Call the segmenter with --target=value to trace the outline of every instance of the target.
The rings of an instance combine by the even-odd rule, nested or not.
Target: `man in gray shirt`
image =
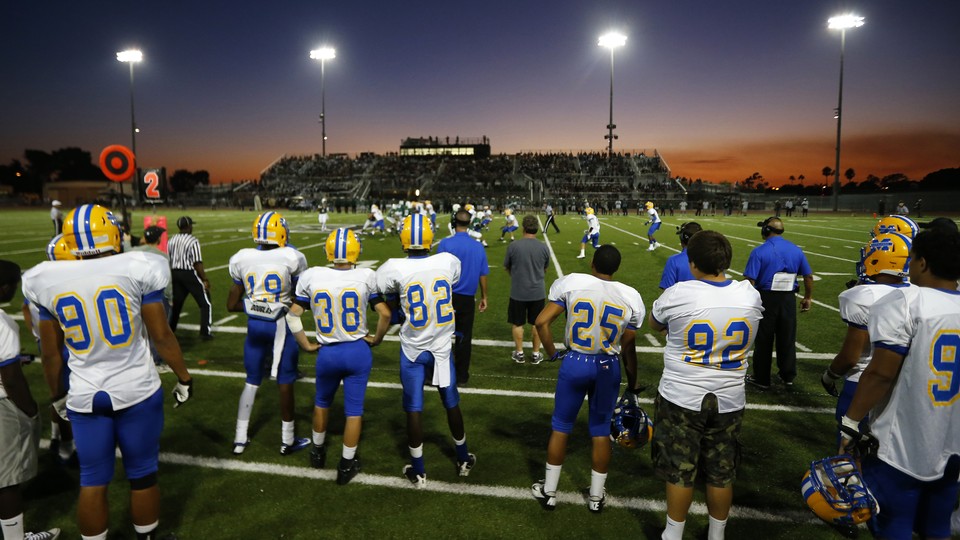
[[[507,319],[512,326],[512,333],[515,344],[515,350],[512,354],[512,359],[517,363],[524,363],[523,342],[524,324],[531,325],[533,350],[530,363],[537,364],[543,361],[543,356],[540,352],[541,343],[534,324],[538,315],[544,306],[546,296],[545,285],[545,271],[549,264],[550,256],[548,247],[536,238],[539,226],[536,216],[527,215],[522,220],[523,237],[508,246],[503,266],[511,277],[511,288]]]

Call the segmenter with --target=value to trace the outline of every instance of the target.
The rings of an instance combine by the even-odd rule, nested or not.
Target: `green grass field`
[[[334,406],[328,440],[332,447],[327,470],[310,469],[307,453],[279,456],[280,428],[277,393],[269,382],[259,392],[251,421],[251,446],[238,460],[230,453],[238,398],[243,385],[242,346],[246,320],[226,311],[228,257],[251,244],[252,212],[191,210],[212,287],[216,340],[204,343],[197,338],[197,305],[188,298],[178,335],[196,382],[194,400],[174,412],[168,395],[161,459],[162,532],[176,531],[180,538],[308,538],[349,536],[467,538],[512,537],[599,537],[658,538],[664,522],[664,485],[653,477],[648,447],[633,452],[615,448],[607,483],[608,505],[601,516],[588,513],[580,491],[590,485],[590,443],[583,411],[571,441],[560,484],[560,504],[554,513],[545,513],[529,495],[530,484],[542,477],[557,364],[517,365],[510,360],[510,326],[505,321],[510,279],[501,267],[506,245],[498,242],[500,217],[488,233],[490,308],[476,317],[470,386],[460,390],[469,443],[479,462],[468,479],[456,476],[454,450],[439,399],[428,397],[424,414],[427,491],[417,491],[399,474],[408,457],[399,383],[399,345],[394,335],[375,350],[361,446],[363,473],[343,488],[333,481],[343,425],[341,401]],[[817,378],[840,345],[846,328],[839,318],[837,296],[854,273],[854,263],[874,221],[869,217],[815,216],[785,219],[786,237],[803,247],[816,276],[813,310],[798,316],[799,375],[792,391],[776,386],[767,393],[748,392],[748,406],[743,425],[744,454],[735,488],[734,511],[727,528],[728,538],[836,538],[840,535],[817,521],[799,495],[800,479],[811,460],[834,454],[833,398],[824,393]],[[663,247],[648,253],[642,217],[601,216],[601,242],[618,245],[624,261],[615,278],[639,289],[648,310],[659,293],[658,284],[665,260],[680,248],[674,226],[695,217],[667,215],[657,236]],[[78,471],[61,467],[41,450],[41,473],[26,489],[27,525],[31,529],[62,527],[67,538],[79,537],[75,523]],[[4,210],[0,215],[0,258],[14,260],[25,269],[43,260],[50,224],[46,211]],[[589,272],[589,259],[576,260],[584,223],[578,216],[559,216],[560,233],[548,235],[556,260],[547,272],[547,286],[561,273]],[[731,275],[738,280],[751,249],[762,241],[756,223],[763,215],[744,217],[713,217],[697,219],[704,227],[725,233],[735,249]],[[649,411],[661,370],[663,337],[644,326],[638,332],[640,381],[650,387],[643,397]],[[312,265],[326,264],[315,214],[284,213],[292,227],[292,239]],[[119,464],[111,492],[111,538],[134,538],[128,512],[128,487]],[[303,353],[300,368],[309,379],[297,386],[297,434],[309,437],[312,405],[312,357]],[[376,264],[403,255],[396,237],[364,238],[362,260]],[[706,535],[706,511],[700,489],[685,533],[691,538]],[[38,362],[25,367],[35,397],[43,405],[51,400]],[[359,215],[331,214],[330,225],[357,225],[364,219]],[[20,332],[25,351],[37,353],[35,342],[27,329]],[[22,295],[2,309],[19,317]],[[165,392],[173,390],[174,376],[164,374]],[[161,211],[172,224],[183,212]],[[44,433],[48,437],[49,415],[44,408]]]

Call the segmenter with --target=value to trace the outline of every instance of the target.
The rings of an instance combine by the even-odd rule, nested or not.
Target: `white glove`
[[[193,381],[191,380],[184,382],[178,380],[178,382],[173,391],[173,394],[175,399],[174,408],[177,408],[192,397],[192,389]]]

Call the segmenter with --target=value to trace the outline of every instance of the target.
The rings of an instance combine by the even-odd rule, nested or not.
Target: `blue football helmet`
[[[653,425],[651,420],[642,408],[634,404],[626,397],[622,397],[614,410],[610,425],[611,429],[611,439],[621,447],[633,449],[643,447],[653,436]]]
[[[815,514],[826,522],[838,525],[854,525],[865,522],[879,511],[878,503],[864,482],[858,464],[850,454],[830,457],[812,462],[802,481],[801,493],[808,506]]]

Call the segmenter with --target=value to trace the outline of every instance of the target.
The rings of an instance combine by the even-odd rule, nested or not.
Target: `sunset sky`
[[[834,165],[840,34],[826,27],[827,17],[850,10],[866,18],[865,26],[846,32],[842,169],[855,168],[858,180],[902,171],[915,180],[932,171],[960,164],[960,2],[949,0],[806,1],[802,2],[680,0],[665,2],[559,0],[550,2],[488,0],[484,2],[287,1],[267,2],[6,2],[0,9],[5,28],[0,39],[0,164],[22,158],[24,148],[51,150],[76,145],[97,155],[106,144],[130,144],[129,70],[114,57],[123,48],[140,47],[145,58],[135,69],[138,164],[210,171],[214,182],[253,178],[282,154],[320,153],[320,66],[308,53],[324,43],[337,48],[337,58],[326,63],[327,153],[395,152],[405,136],[490,137],[492,152],[604,150],[609,101],[609,51],[596,46],[600,34],[615,28],[629,38],[615,54],[614,118],[619,136],[614,149],[660,151],[676,175],[736,181],[758,172],[776,184],[803,173],[809,183],[822,181],[821,168]]]

